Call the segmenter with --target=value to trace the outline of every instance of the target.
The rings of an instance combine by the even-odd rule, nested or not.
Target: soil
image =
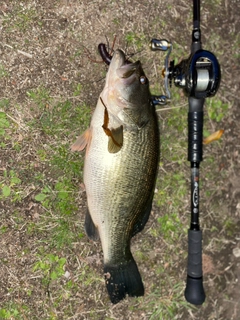
[[[179,59],[189,55],[191,39],[192,4],[185,1],[107,1],[64,0],[46,1],[29,0],[21,1],[9,0],[0,2],[0,110],[5,110],[11,123],[11,139],[0,150],[0,187],[5,178],[4,171],[16,170],[21,178],[21,187],[26,196],[20,200],[0,199],[0,309],[11,312],[2,319],[185,319],[195,319],[238,320],[240,312],[240,164],[239,156],[240,118],[239,108],[240,70],[240,28],[239,19],[240,1],[201,1],[201,26],[203,47],[215,53],[221,65],[222,79],[216,99],[228,105],[228,111],[220,121],[210,120],[211,132],[224,129],[222,141],[204,146],[204,160],[201,164],[202,193],[201,198],[201,227],[203,231],[203,268],[206,303],[194,309],[179,306],[179,312],[167,317],[152,316],[151,309],[141,308],[141,302],[136,307],[130,298],[113,307],[108,300],[103,281],[98,281],[102,275],[102,258],[101,247],[84,237],[63,252],[68,262],[65,277],[81,277],[81,265],[85,262],[96,274],[96,281],[73,289],[70,298],[63,295],[57,306],[59,288],[65,285],[64,281],[51,287],[41,282],[40,275],[33,273],[33,267],[39,254],[39,243],[43,243],[45,254],[50,252],[49,231],[40,220],[47,214],[42,205],[33,199],[42,184],[37,185],[32,175],[32,169],[52,185],[56,178],[47,160],[39,161],[38,147],[48,148],[50,142],[54,146],[54,136],[50,136],[37,128],[29,131],[28,125],[33,119],[41,121],[43,114],[39,106],[48,107],[48,99],[33,103],[29,98],[29,92],[42,86],[48,89],[52,99],[69,99],[74,105],[85,104],[93,109],[103,87],[107,66],[93,62],[100,59],[97,50],[97,45],[108,40],[110,45],[117,34],[114,48],[121,48],[134,58],[143,61],[143,67],[154,90],[163,93],[161,71],[165,55],[151,52],[147,44],[151,38],[168,38],[174,45],[172,59],[177,53]],[[159,213],[169,209],[159,207],[154,203],[152,214],[143,233],[133,238],[133,251],[141,249],[147,258],[143,260],[140,267],[146,288],[145,298],[151,306],[151,288],[158,285],[159,280],[154,278],[154,272],[161,260],[161,252],[168,249],[163,239],[154,237],[149,230],[156,225]],[[186,274],[186,235],[178,241],[184,244],[170,269],[166,260],[164,267],[172,282],[181,280],[183,291]],[[83,220],[86,204],[86,197],[80,185],[77,215],[69,219],[73,227],[83,229]],[[78,133],[73,132],[63,138],[71,145]],[[145,251],[141,245],[142,237],[151,245],[151,250]],[[172,131],[161,124],[161,139]],[[187,178],[189,174],[188,162],[180,167]],[[175,164],[166,164],[162,155],[163,169],[169,171]],[[81,83],[79,94],[74,96],[72,91]],[[6,108],[3,104],[4,99],[9,99],[10,103]],[[91,315],[91,310],[98,310],[98,316]],[[214,159],[214,166],[206,160],[210,158]],[[184,202],[189,205],[188,194]],[[83,250],[85,258],[81,257]],[[38,227],[41,232],[35,231]]]

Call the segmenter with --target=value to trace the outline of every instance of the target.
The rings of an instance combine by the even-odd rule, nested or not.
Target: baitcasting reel
[[[201,48],[195,52],[190,54],[188,58],[183,60],[175,66],[173,60],[169,62],[169,57],[172,50],[172,44],[168,41],[164,39],[158,40],[153,38],[150,43],[150,47],[152,51],[168,51],[165,61],[165,66],[162,72],[165,84],[166,95],[157,96],[153,96],[153,105],[165,105],[171,98],[171,96],[168,87],[168,82],[170,87],[172,86],[172,81],[178,87],[182,88],[187,96],[193,96],[198,99],[210,97],[214,96],[219,88],[221,76],[220,67],[217,59],[214,54],[209,51],[201,49]]]

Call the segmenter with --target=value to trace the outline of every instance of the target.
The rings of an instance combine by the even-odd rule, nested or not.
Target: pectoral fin
[[[108,127],[109,123],[109,117],[107,108],[101,98],[101,102],[103,103],[105,109],[104,112],[104,122],[102,126],[103,129],[106,134],[109,138],[108,145],[108,151],[111,153],[117,153],[121,148],[123,144],[123,127],[121,124],[119,127],[115,128],[111,128],[111,129]]]
[[[90,143],[92,135],[91,130],[91,128],[88,128],[82,135],[78,137],[76,141],[71,147],[71,151],[83,151],[88,144]]]
[[[114,128],[110,130],[110,129],[103,128],[105,132],[108,136],[109,137],[108,146],[108,151],[111,153],[117,153],[121,148],[123,144],[123,126],[121,126],[115,129]]]

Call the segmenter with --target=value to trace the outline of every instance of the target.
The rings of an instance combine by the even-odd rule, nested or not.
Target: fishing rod
[[[216,93],[220,85],[221,75],[220,66],[217,59],[214,54],[209,51],[202,49],[200,23],[200,0],[193,0],[193,23],[191,52],[188,58],[175,65],[173,60],[169,62],[169,56],[172,50],[172,43],[164,39],[152,39],[150,43],[151,50],[156,51],[168,51],[165,61],[165,66],[163,73],[165,84],[166,95],[157,96],[153,96],[153,103],[156,105],[165,105],[171,98],[170,92],[168,88],[168,82],[171,88],[172,82],[178,87],[183,89],[188,99],[188,161],[190,161],[191,175],[191,216],[190,227],[188,231],[188,253],[187,276],[185,292],[185,297],[188,302],[195,305],[201,305],[205,300],[205,294],[203,284],[202,259],[202,231],[200,230],[199,215],[199,205],[200,201],[199,194],[199,168],[203,153],[202,149],[203,131],[203,113],[205,98],[213,97]]]

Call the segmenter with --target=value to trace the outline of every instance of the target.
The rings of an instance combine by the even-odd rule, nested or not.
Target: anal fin
[[[132,235],[132,237],[136,235],[138,233],[143,230],[149,218],[151,211],[152,207],[153,195],[154,195],[152,191],[152,194],[149,199],[141,214],[138,219],[133,228]]]
[[[90,214],[88,208],[87,209],[85,217],[85,223],[84,225],[86,233],[89,238],[90,239],[94,241],[98,241],[99,239],[99,234],[97,229],[93,222]]]

